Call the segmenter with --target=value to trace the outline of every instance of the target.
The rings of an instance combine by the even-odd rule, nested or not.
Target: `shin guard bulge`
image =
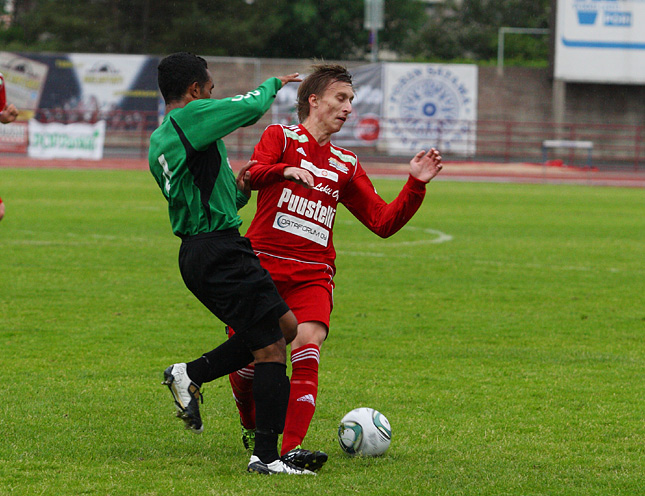
[[[230,374],[229,378],[233,394],[240,416],[242,426],[247,429],[255,429],[256,425],[255,414],[255,402],[253,396],[254,365],[252,364],[244,368]]]
[[[291,388],[286,420],[282,443],[281,456],[302,443],[315,412],[318,389],[318,375],[320,356],[320,348],[314,344],[308,344],[292,351],[291,356],[292,365]]]

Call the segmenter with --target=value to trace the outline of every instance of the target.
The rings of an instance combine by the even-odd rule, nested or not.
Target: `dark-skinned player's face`
[[[214,85],[210,71],[207,70],[208,76],[208,81],[201,87],[200,88],[200,94],[199,99],[210,99]]]

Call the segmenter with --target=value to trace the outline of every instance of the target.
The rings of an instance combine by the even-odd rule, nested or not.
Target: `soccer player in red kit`
[[[355,154],[331,143],[332,135],[339,132],[351,112],[354,95],[351,75],[342,65],[315,65],[313,72],[299,85],[297,107],[300,124],[291,126],[271,125],[265,130],[251,158],[258,162],[245,173],[253,189],[258,190],[257,211],[246,234],[263,267],[268,270],[281,295],[299,320],[297,336],[291,345],[292,374],[290,396],[281,452],[283,458],[303,468],[317,470],[326,462],[327,455],[319,451],[314,452],[300,448],[316,408],[320,349],[328,334],[332,307],[336,256],[333,241],[333,227],[339,202],[343,204],[360,222],[381,237],[391,236],[404,226],[419,208],[424,198],[427,184],[442,169],[440,153],[434,149],[417,153],[410,162],[410,176],[397,198],[388,204],[377,193]],[[253,442],[254,416],[252,393],[253,366],[249,366],[229,376],[241,419],[244,445],[248,447]]]
[[[19,113],[16,107],[12,104],[6,105],[6,92],[3,75],[0,72],[0,123],[5,124],[15,121]],[[5,205],[0,197],[0,220],[2,220],[4,216],[5,212]]]
[[[5,124],[15,121],[19,113],[15,105],[11,104],[7,105],[6,102],[6,91],[4,79],[3,75],[0,72],[0,123]]]

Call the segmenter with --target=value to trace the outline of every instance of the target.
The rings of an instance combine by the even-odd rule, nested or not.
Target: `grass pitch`
[[[358,494],[381,495],[632,495],[645,493],[645,350],[642,342],[645,332],[645,220],[642,190],[561,186],[432,182],[422,208],[403,231],[385,241],[374,236],[341,207],[334,232],[339,263],[331,334],[322,351],[318,409],[304,446],[329,452],[330,460],[316,478],[262,477],[244,473],[248,456],[242,449],[236,412],[226,379],[206,384],[203,411],[205,431],[200,437],[184,431],[174,415],[170,393],[160,384],[164,367],[174,362],[193,359],[225,339],[223,328],[184,287],[176,264],[179,241],[171,234],[164,201],[152,177],[145,171],[109,171],[0,169],[0,194],[6,203],[6,217],[0,224],[0,343],[2,370],[0,417],[0,494],[28,495],[237,495]],[[358,405],[379,409],[393,424],[393,443],[385,456],[374,459],[345,457],[335,441],[339,418]],[[392,199],[403,184],[399,179],[374,181],[383,198]],[[247,226],[254,206],[241,211]]]

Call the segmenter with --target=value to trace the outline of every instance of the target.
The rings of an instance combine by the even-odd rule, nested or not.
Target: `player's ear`
[[[316,94],[311,94],[308,99],[309,104],[311,108],[317,108],[318,106],[318,99]]]
[[[194,99],[198,99],[201,93],[201,88],[198,82],[194,81],[188,88],[188,92]]]

